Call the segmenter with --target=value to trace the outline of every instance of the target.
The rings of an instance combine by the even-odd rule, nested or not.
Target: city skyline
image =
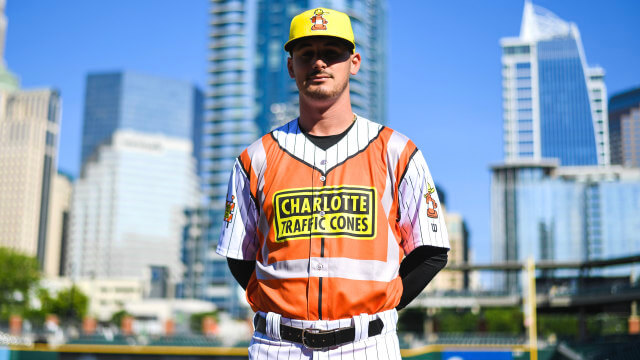
[[[502,159],[502,118],[499,38],[518,35],[524,1],[504,1],[481,4],[474,2],[436,3],[399,1],[389,4],[388,98],[388,125],[410,136],[423,151],[437,181],[446,192],[451,211],[459,212],[468,220],[475,261],[488,262],[490,241],[489,194],[490,165]],[[23,88],[50,86],[60,88],[64,100],[59,161],[60,169],[77,176],[79,167],[84,78],[88,72],[129,69],[149,74],[177,78],[206,87],[207,71],[209,1],[187,2],[177,10],[170,1],[110,2],[88,4],[66,1],[49,4],[26,0],[9,0],[7,6],[8,28],[6,57],[8,68],[21,77]],[[631,31],[640,19],[639,5],[621,1],[607,3],[570,1],[562,3],[547,0],[534,3],[579,26],[590,65],[601,65],[607,72],[605,80],[610,96],[640,84],[640,70],[633,65],[640,63],[640,41]],[[48,31],[45,38],[40,31],[45,27]],[[418,128],[417,121],[424,121]]]

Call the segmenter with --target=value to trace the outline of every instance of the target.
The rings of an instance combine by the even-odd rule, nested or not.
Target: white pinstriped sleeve
[[[450,248],[444,213],[439,200],[432,177],[421,151],[417,151],[411,158],[399,183],[398,195],[400,218],[400,225],[402,236],[402,246],[406,256],[417,247],[424,245],[428,245],[437,247]]]
[[[228,187],[224,219],[220,236],[216,251],[219,255],[240,260],[255,260],[259,244],[258,243],[257,227],[258,211],[256,207],[256,203],[252,197],[250,189],[250,182],[248,177],[237,158],[236,160],[230,178]]]

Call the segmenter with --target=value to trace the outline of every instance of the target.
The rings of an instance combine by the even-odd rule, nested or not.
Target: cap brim
[[[347,45],[351,52],[354,52],[355,46],[352,42],[343,38],[335,36],[327,35],[307,35],[309,36],[305,36],[290,40],[284,45],[284,50],[288,52],[291,52],[293,48],[299,41],[310,38],[321,37],[332,38],[337,39],[341,41]]]

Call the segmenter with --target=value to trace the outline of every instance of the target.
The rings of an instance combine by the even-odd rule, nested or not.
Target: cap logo
[[[323,17],[324,14],[328,14],[328,12],[324,12],[324,10],[322,9],[318,9],[314,10],[314,14],[315,15],[310,18],[312,24],[311,30],[327,30],[327,26],[325,25],[329,22]]]

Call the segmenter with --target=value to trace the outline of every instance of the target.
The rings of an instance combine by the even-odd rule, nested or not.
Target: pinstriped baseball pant
[[[401,360],[398,340],[396,332],[397,318],[397,311],[393,309],[373,315],[365,314],[348,319],[310,321],[289,319],[270,313],[259,313],[267,318],[267,329],[268,335],[255,331],[249,348],[249,359],[264,360],[296,360],[300,359],[327,360],[339,360],[343,359],[356,360]],[[355,326],[356,330],[356,338],[354,342],[327,349],[319,350],[308,349],[301,344],[279,339],[278,328],[280,323],[295,327],[328,330],[344,327]],[[384,326],[381,334],[369,337],[367,333],[369,321],[376,319],[378,316],[382,319]]]

